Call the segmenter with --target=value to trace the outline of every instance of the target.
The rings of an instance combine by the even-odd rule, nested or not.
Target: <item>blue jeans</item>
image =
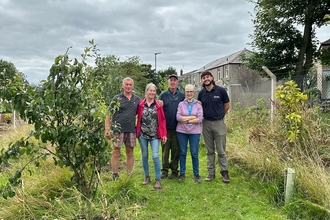
[[[194,176],[199,175],[199,165],[198,152],[199,148],[200,134],[188,134],[177,132],[177,136],[180,150],[180,174],[185,174],[186,172],[186,158],[188,145],[188,141],[189,141],[191,157],[192,157],[193,174],[196,175]]]
[[[159,139],[147,139],[140,136],[138,139],[139,140],[142,156],[142,163],[145,175],[146,176],[150,176],[149,172],[148,155],[148,144],[149,142],[152,150],[152,158],[154,163],[155,177],[156,179],[160,179],[160,174],[161,168],[159,156]]]

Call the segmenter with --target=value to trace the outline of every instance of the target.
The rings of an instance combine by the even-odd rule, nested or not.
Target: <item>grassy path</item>
[[[268,199],[265,195],[262,190],[256,190],[260,187],[254,187],[255,180],[250,179],[234,164],[230,164],[230,170],[231,184],[224,184],[220,178],[220,174],[216,176],[216,179],[211,182],[204,181],[207,174],[206,165],[206,157],[204,148],[200,152],[200,171],[203,181],[200,185],[193,182],[190,154],[188,154],[187,161],[187,169],[186,180],[180,183],[177,179],[173,180],[166,179],[162,181],[163,188],[160,190],[153,190],[153,184],[146,186],[142,185],[143,178],[143,174],[139,147],[136,147],[135,154],[136,162],[132,178],[135,184],[136,189],[141,197],[145,197],[139,206],[141,207],[135,217],[138,219],[215,219],[252,219],[250,220],[263,219],[287,219],[285,214],[279,209],[270,204]],[[152,162],[150,159],[149,164],[152,172],[153,170]],[[152,178],[154,179],[153,171]]]

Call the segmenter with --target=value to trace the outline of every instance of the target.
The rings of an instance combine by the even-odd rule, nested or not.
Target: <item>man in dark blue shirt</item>
[[[198,95],[198,100],[202,102],[204,119],[203,120],[203,130],[202,132],[207,150],[207,162],[208,176],[206,177],[206,181],[212,181],[215,177],[215,170],[216,172],[215,163],[216,151],[218,155],[218,162],[221,170],[220,171],[224,183],[230,183],[228,171],[228,163],[226,153],[226,131],[227,129],[224,120],[225,115],[230,108],[229,99],[228,95],[225,89],[215,84],[213,76],[210,71],[206,71],[201,74],[201,77],[203,88]]]
[[[169,88],[161,93],[158,100],[162,100],[162,102],[166,120],[167,138],[167,142],[162,145],[162,172],[161,179],[167,178],[172,179],[178,177],[178,172],[179,160],[180,156],[178,143],[176,133],[176,127],[178,122],[176,119],[177,108],[179,103],[184,100],[185,96],[178,88],[178,75],[170,75],[168,81]],[[169,168],[171,171],[171,175],[168,177]]]

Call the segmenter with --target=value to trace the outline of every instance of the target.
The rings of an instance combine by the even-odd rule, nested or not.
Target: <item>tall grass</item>
[[[152,184],[146,186],[141,184],[144,177],[139,146],[135,150],[135,163],[133,172],[129,174],[122,170],[120,172],[120,181],[112,181],[109,168],[105,167],[100,174],[100,185],[96,199],[92,202],[92,206],[94,219],[215,219],[275,219],[286,219],[282,211],[270,204],[264,191],[253,187],[253,182],[245,170],[239,167],[231,161],[230,168],[231,184],[223,184],[218,171],[216,179],[209,183],[204,181],[200,184],[196,184],[193,180],[192,168],[190,155],[187,156],[187,178],[182,184],[176,180],[162,180],[163,190],[155,190]],[[64,168],[55,167],[50,159],[41,164],[40,168],[29,167],[34,175],[23,175],[23,186],[16,188],[16,196],[6,200],[0,197],[0,219],[85,219],[86,205],[78,191],[74,189],[70,180],[72,173]],[[207,175],[206,164],[206,151],[202,142],[200,150],[200,174],[204,179]],[[23,164],[23,161],[11,161],[10,165],[0,175],[0,180],[5,180],[15,168]],[[29,132],[28,128],[12,138],[9,142],[19,138],[24,134]],[[152,161],[150,156],[150,170],[153,170]],[[121,156],[121,163],[124,163],[125,156]]]
[[[305,109],[303,112],[303,129],[299,137],[295,142],[291,143],[285,139],[285,131],[281,128],[280,124],[277,120],[271,123],[268,116],[262,108],[252,108],[236,112],[230,115],[230,126],[232,141],[230,149],[231,159],[245,168],[253,175],[258,176],[259,180],[265,183],[274,183],[278,187],[268,189],[269,196],[279,205],[283,205],[283,170],[288,167],[295,169],[295,193],[293,203],[297,201],[305,201],[304,205],[298,206],[288,205],[285,209],[291,218],[295,219],[295,216],[299,216],[303,219],[313,219],[307,213],[312,215],[313,211],[306,211],[307,207],[314,211],[317,207],[325,215],[320,219],[330,219],[329,212],[324,210],[329,209],[330,195],[329,169],[330,127],[329,114],[320,113],[317,109]],[[247,137],[244,141],[235,139],[237,129],[245,132]],[[306,213],[300,216],[299,213]]]

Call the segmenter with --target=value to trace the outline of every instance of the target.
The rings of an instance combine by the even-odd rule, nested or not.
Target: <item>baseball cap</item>
[[[171,76],[170,74],[168,78],[170,79],[172,77],[176,77],[174,78],[178,79],[178,76],[174,74],[171,74]]]

